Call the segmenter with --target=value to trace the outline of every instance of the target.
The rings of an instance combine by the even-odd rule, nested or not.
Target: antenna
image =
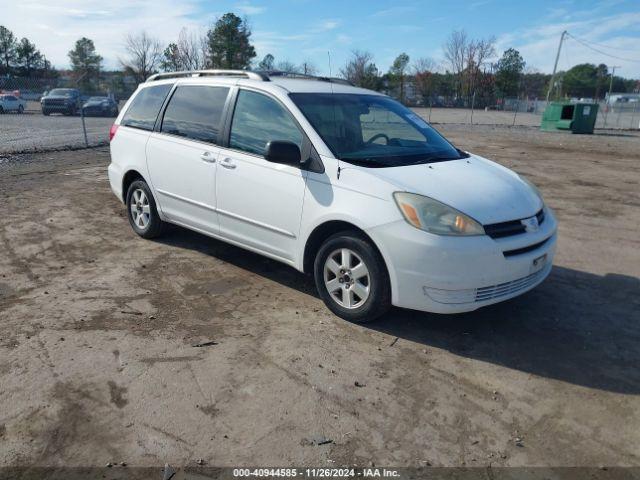
[[[337,126],[336,113],[335,109],[336,107],[334,93],[333,83],[330,83],[332,102],[333,121],[334,133],[334,138],[337,138]],[[329,74],[329,78],[332,78],[332,74],[331,61],[330,50],[326,53],[328,54]],[[340,160],[339,156],[337,156],[337,178],[339,181],[341,171]]]

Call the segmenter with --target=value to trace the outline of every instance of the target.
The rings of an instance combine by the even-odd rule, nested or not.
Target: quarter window
[[[133,127],[145,130],[153,130],[155,122],[161,107],[167,95],[172,88],[171,84],[156,85],[158,86],[147,87],[141,90],[132,101],[123,118],[121,124],[125,126]]]
[[[161,129],[162,132],[208,143],[218,143],[218,137],[222,114],[229,89],[224,87],[196,86],[179,86],[173,94],[165,111]]]
[[[277,101],[262,94],[242,89],[239,93],[234,113],[230,137],[230,147],[259,155],[264,155],[266,144],[270,141],[290,141],[302,148],[303,136],[289,112]]]

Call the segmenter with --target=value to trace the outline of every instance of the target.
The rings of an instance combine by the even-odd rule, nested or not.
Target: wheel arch
[[[126,203],[126,196],[130,185],[135,181],[139,179],[146,182],[146,180],[142,174],[138,171],[134,169],[130,169],[123,175],[122,184],[122,199],[123,203]]]
[[[303,272],[308,274],[313,272],[313,267],[316,255],[321,246],[325,240],[336,233],[350,231],[356,232],[362,237],[370,242],[382,259],[387,275],[389,275],[389,270],[384,256],[375,242],[363,229],[352,223],[344,220],[330,220],[322,223],[315,227],[307,239],[305,243],[302,266]]]

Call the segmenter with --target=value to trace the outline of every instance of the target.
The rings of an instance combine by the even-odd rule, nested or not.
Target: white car
[[[12,94],[0,94],[0,114],[11,112],[16,112],[22,114],[26,108],[28,102]]]
[[[336,315],[358,323],[371,320],[386,312],[391,305],[430,312],[453,313],[470,311],[520,295],[542,282],[551,270],[556,246],[556,220],[535,186],[516,173],[487,159],[457,149],[415,113],[385,95],[348,85],[339,79],[299,78],[245,71],[200,71],[154,75],[131,96],[110,131],[111,162],[108,168],[111,189],[126,205],[131,226],[138,235],[148,239],[160,234],[166,222],[174,223],[277,260],[314,276],[320,297]]]

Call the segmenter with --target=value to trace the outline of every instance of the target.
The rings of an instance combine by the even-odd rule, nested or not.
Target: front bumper
[[[458,313],[472,311],[482,307],[512,298],[530,290],[542,282],[550,273],[556,248],[557,226],[553,213],[547,207],[545,220],[537,232],[496,239],[487,236],[461,237],[432,235],[412,227],[403,220],[371,229],[367,231],[379,248],[385,260],[390,276],[392,291],[392,304],[401,307],[436,313]],[[522,249],[542,242],[537,248],[517,254],[505,256],[504,252]]]
[[[85,116],[106,116],[109,112],[109,111],[108,107],[101,107],[91,106],[89,107],[83,107],[83,112]]]
[[[45,103],[41,105],[43,111],[55,113],[64,113],[73,111],[76,105],[70,104],[49,104]]]

